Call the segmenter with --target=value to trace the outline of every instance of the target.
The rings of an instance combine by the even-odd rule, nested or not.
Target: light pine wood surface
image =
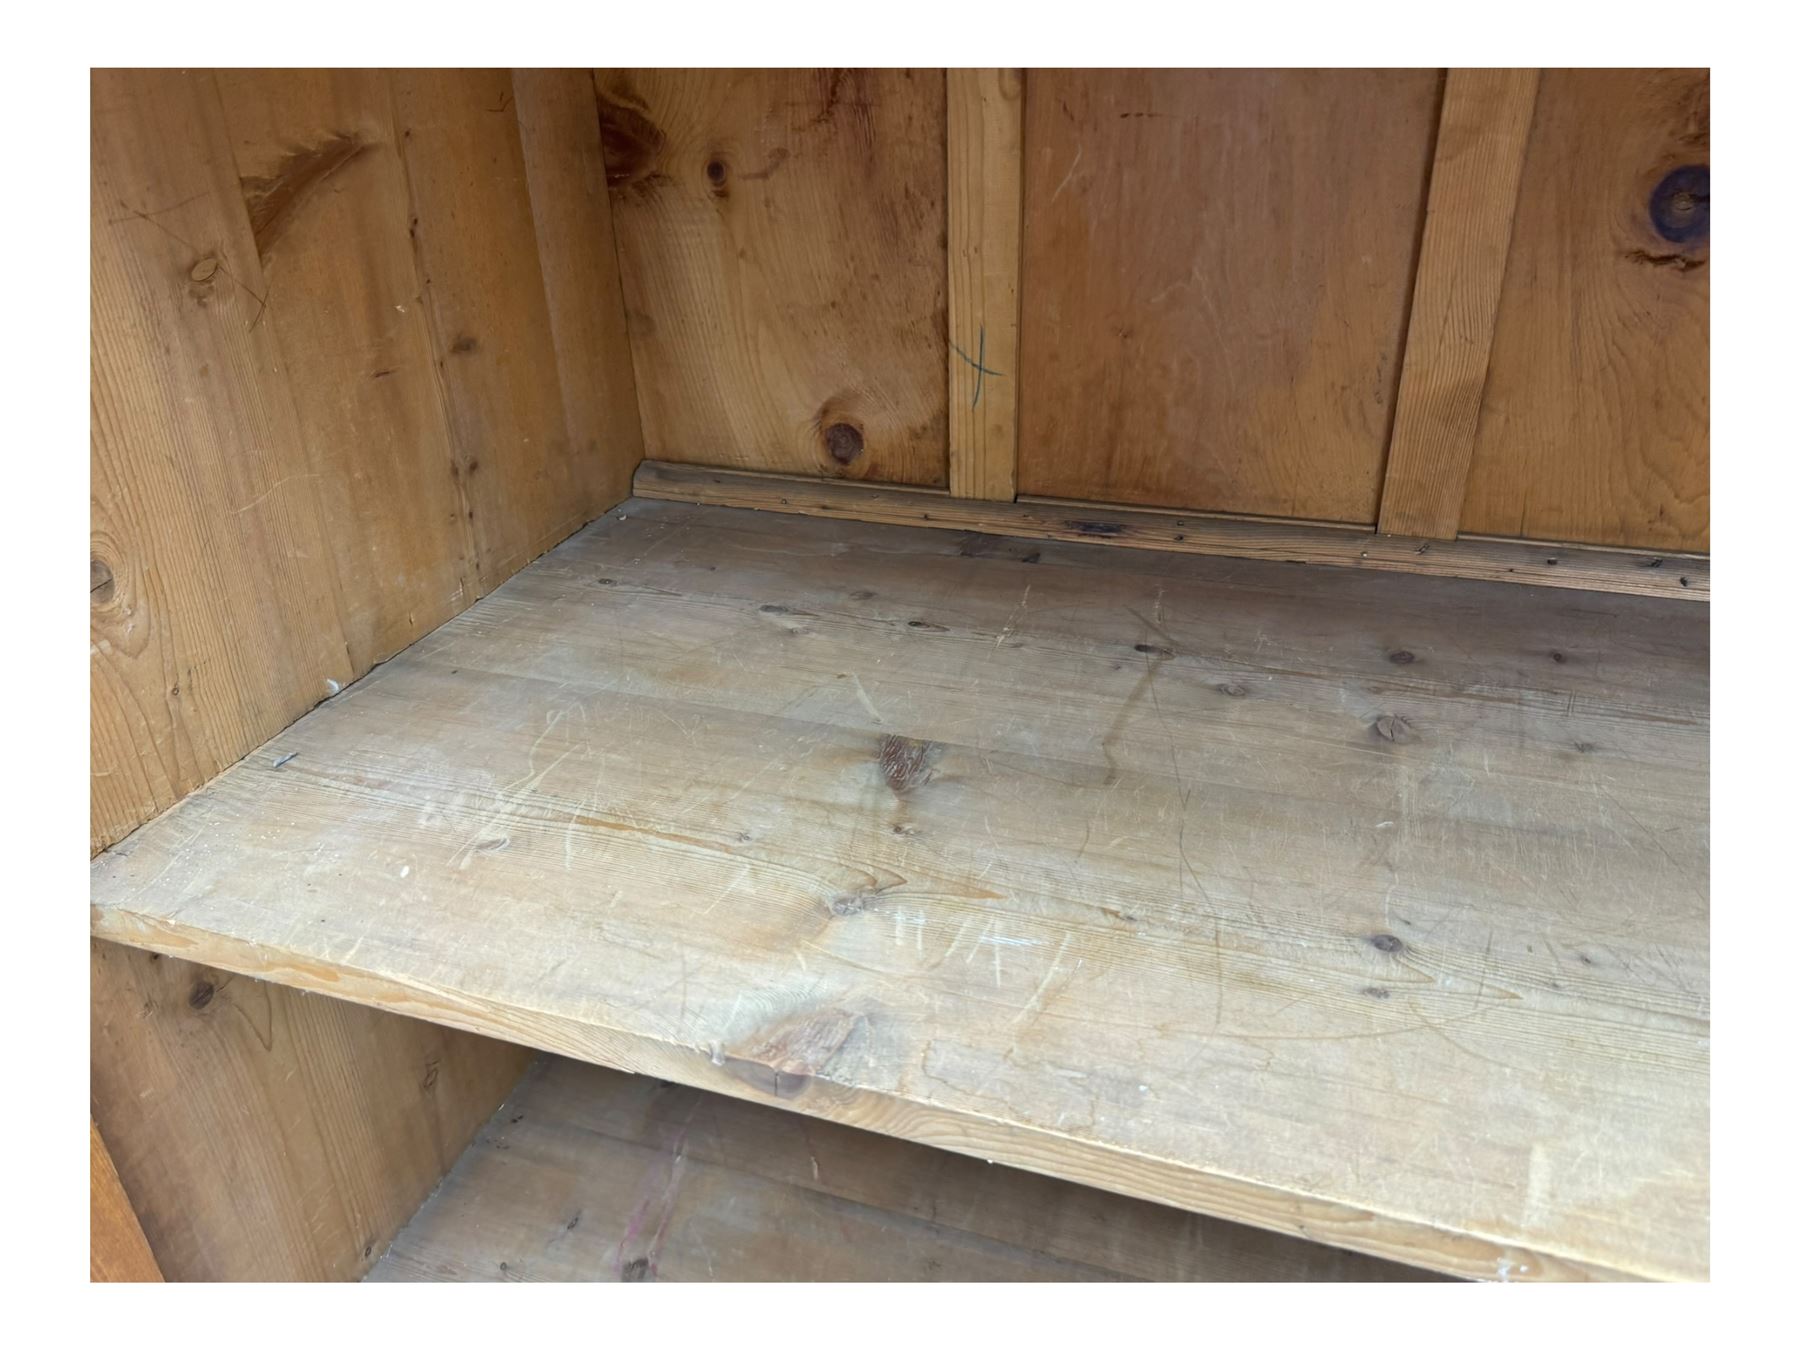
[[[529,1052],[508,1044],[149,952],[96,941],[91,954],[92,1109],[163,1274],[171,1281],[356,1279],[364,1274],[449,1168],[528,1065]]]
[[[318,503],[325,555],[339,561],[338,607],[352,670],[358,674],[458,613],[476,596],[457,485],[450,471],[453,451],[409,227],[410,209],[405,170],[394,133],[389,82],[382,71],[232,70],[218,73],[219,105],[264,278],[266,303],[259,320],[279,343],[282,383],[292,396],[307,465],[294,473],[291,489],[307,489]]]
[[[653,457],[729,466],[942,486],[947,481],[945,76],[942,70],[618,70],[597,72],[602,133],[647,453]]]
[[[949,337],[949,489],[957,497],[1010,501],[1015,494],[1018,435],[1022,137],[1024,72],[1014,69],[953,69],[946,72],[948,101]]]
[[[1159,71],[1033,69],[1026,75],[1020,492],[1074,499],[1375,524],[1442,79],[1437,70]]]
[[[1490,1278],[1705,1276],[1708,1265],[1707,607],[1633,598],[1065,545],[632,500],[94,862],[93,925],[97,935],[1122,1192],[1439,1269]]]
[[[521,94],[508,70],[397,70],[391,73],[394,115],[416,219],[415,243],[424,304],[431,323],[456,454],[444,471],[457,482],[481,594],[613,503],[639,453],[636,438],[609,442],[605,425],[571,425],[570,411],[604,412],[604,359],[623,356],[623,342],[608,348],[593,327],[609,319],[604,308],[589,313],[587,326],[554,320],[593,295],[580,285],[592,268],[612,266],[605,256],[607,199],[580,192],[579,175],[600,172],[598,135],[583,108],[558,97],[557,81],[581,77],[528,74]],[[582,263],[546,264],[546,259],[571,248],[594,254]],[[612,396],[628,407],[633,383],[617,370]],[[534,192],[534,182],[559,177],[565,197]],[[554,303],[548,283],[561,281]],[[565,374],[577,387],[564,391]]]
[[[1710,150],[1710,76],[1703,70],[1549,70],[1543,74],[1518,197],[1518,206],[1461,523],[1468,532],[1698,551],[1709,550],[1710,210],[1707,173]]]
[[[273,325],[266,320],[266,284],[210,72],[100,70],[91,77],[91,843],[96,849],[117,839],[292,721],[354,675],[328,558],[330,543]]]
[[[531,1070],[367,1277],[374,1281],[1188,1281],[1403,1281],[1436,1279],[1428,1272],[1120,1196],[756,1104],[556,1057],[543,1057]]]
[[[629,496],[631,474],[643,457],[643,441],[597,114],[597,95],[591,70],[514,70],[512,86],[551,337],[569,441],[568,450],[592,475],[583,507],[590,515]]]
[[[1406,349],[1380,507],[1382,532],[1452,540],[1458,533],[1467,480],[1539,78],[1536,69],[1453,69],[1447,74],[1419,264],[1408,321]]]

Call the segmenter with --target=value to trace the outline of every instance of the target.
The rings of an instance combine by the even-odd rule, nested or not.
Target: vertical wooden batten
[[[1539,79],[1536,69],[1458,69],[1448,72],[1378,528],[1385,533],[1448,539],[1457,534],[1485,383]]]
[[[1014,69],[952,69],[947,72],[949,331],[949,488],[955,497],[1009,501],[1017,494],[1019,283],[1022,242],[1022,175],[1023,71]]]

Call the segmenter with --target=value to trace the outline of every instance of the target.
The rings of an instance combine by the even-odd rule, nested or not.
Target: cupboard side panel
[[[163,1274],[170,1280],[315,1280],[360,1278],[417,1208],[524,1071],[531,1054],[520,1047],[111,943],[91,943],[91,1090],[93,1114]]]

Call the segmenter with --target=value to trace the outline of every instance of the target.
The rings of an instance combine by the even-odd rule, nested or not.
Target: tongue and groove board
[[[617,509],[94,861],[91,892],[96,935],[1176,1206],[1485,1279],[1707,1276],[1708,1211],[1707,607],[1228,559],[1172,556],[637,500]]]
[[[948,271],[945,73],[941,70],[609,70],[596,72],[600,123],[646,450],[650,457],[707,465],[936,486],[948,482]]]
[[[1376,519],[1444,76],[1438,69],[1254,71],[1031,70],[1025,96],[1019,491],[1037,496],[1373,525]]]
[[[1706,70],[1600,70],[1544,71],[1523,167],[1519,199],[1461,520],[1465,532],[1695,551],[1710,549],[1710,76]]]

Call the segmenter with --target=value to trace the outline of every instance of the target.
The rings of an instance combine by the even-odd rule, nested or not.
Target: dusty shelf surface
[[[96,935],[1168,1204],[1490,1280],[1598,1276],[1703,1278],[1709,1269],[1708,613],[1706,605],[981,536],[633,499],[93,862]]]
[[[370,1272],[371,1281],[1119,1281],[1417,1281],[1443,1277],[1325,1245],[1194,1214],[729,1097],[553,1056],[541,1058]]]

